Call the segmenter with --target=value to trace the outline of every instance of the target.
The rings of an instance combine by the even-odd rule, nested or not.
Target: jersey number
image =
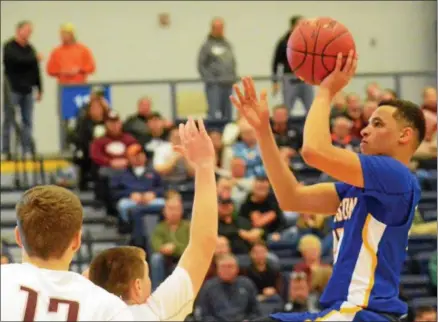
[[[74,322],[78,321],[79,303],[75,301],[64,300],[62,299],[50,298],[48,308],[48,312],[58,312],[59,304],[64,304],[68,305],[67,321]],[[28,293],[28,294],[23,321],[28,322],[33,322],[35,318],[37,304],[38,294],[35,290],[28,288],[24,286],[20,286],[20,290]]]

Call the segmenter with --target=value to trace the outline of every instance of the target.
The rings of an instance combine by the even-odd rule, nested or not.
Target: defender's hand
[[[240,113],[255,130],[259,132],[265,129],[269,128],[270,124],[266,90],[262,90],[258,98],[253,81],[251,77],[245,77],[242,79],[243,89],[243,95],[238,85],[236,83],[233,87],[236,93],[237,97],[231,96],[230,98],[234,106],[238,109]]]
[[[192,164],[195,169],[206,166],[215,167],[215,162],[216,158],[213,144],[206,130],[202,119],[198,121],[199,130],[194,122],[190,117],[186,124],[180,124],[179,129],[179,133],[182,145],[174,146],[175,151],[180,153]]]

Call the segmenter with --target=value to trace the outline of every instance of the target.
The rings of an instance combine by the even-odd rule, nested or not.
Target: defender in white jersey
[[[81,238],[82,219],[83,215],[80,201],[71,191],[57,186],[37,186],[25,192],[16,209],[17,216],[16,241],[22,249],[22,264],[11,264],[1,265],[1,321],[132,321],[133,317],[126,304],[120,299],[94,284],[79,274],[69,271],[69,266],[76,251],[80,248]]]
[[[183,321],[187,315],[191,313],[193,308],[193,302],[203,282],[210,265],[216,246],[218,230],[218,210],[216,184],[214,171],[215,167],[215,154],[212,142],[207,133],[202,120],[198,122],[199,128],[198,130],[194,121],[189,120],[186,125],[180,125],[180,134],[182,146],[176,147],[193,165],[195,169],[195,196],[191,220],[190,241],[173,273],[151,295],[151,285],[148,266],[145,260],[145,252],[137,247],[118,247],[106,250],[99,254],[92,262],[89,269],[89,277],[91,281],[123,299],[127,303],[136,321]]]

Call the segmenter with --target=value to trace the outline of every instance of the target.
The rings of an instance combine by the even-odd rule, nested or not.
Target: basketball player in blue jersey
[[[361,154],[332,146],[329,125],[330,105],[334,96],[346,86],[355,73],[358,57],[351,51],[343,68],[341,53],[337,58],[336,68],[321,84],[306,119],[302,152],[303,159],[310,166],[316,168],[337,179],[338,183],[322,183],[309,186],[301,186],[281,157],[270,126],[266,90],[258,96],[251,78],[243,78],[243,94],[238,85],[234,87],[237,97],[230,97],[233,103],[256,130],[264,164],[282,210],[319,214],[334,215],[334,267],[332,276],[320,300],[324,310],[319,313],[277,313],[263,319],[274,321],[403,321],[408,306],[399,299],[398,292],[401,272],[404,264],[408,242],[408,234],[414,215],[414,210],[420,198],[420,189],[416,179],[406,167],[425,134],[425,122],[421,110],[413,103],[400,100],[382,102],[370,118],[368,126],[362,130]]]

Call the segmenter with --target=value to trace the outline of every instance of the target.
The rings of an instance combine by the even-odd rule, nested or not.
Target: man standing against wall
[[[208,105],[208,119],[215,119],[230,120],[232,117],[232,112],[231,103],[229,97],[232,93],[232,86],[236,79],[236,64],[231,45],[224,36],[224,22],[222,18],[216,18],[212,21],[210,34],[201,48],[198,58],[198,70],[202,79],[205,83],[205,88]]]
[[[283,65],[283,72],[284,76],[283,81],[283,94],[284,104],[289,108],[289,113],[292,110],[297,99],[301,100],[307,112],[312,103],[314,94],[313,93],[313,87],[303,82],[294,75],[291,70],[287,58],[287,45],[290,34],[303,18],[304,17],[296,15],[290,19],[290,29],[280,39],[276,47],[273,59],[272,72],[274,81],[273,86],[273,95],[275,96],[279,90],[279,83],[277,79],[279,65]]]
[[[89,48],[77,41],[74,24],[66,23],[61,26],[60,34],[61,38],[61,45],[54,49],[51,54],[47,66],[47,73],[51,76],[57,78],[58,82],[62,84],[75,84],[86,83],[87,77],[95,71],[95,62],[92,54]]]
[[[28,42],[32,33],[32,25],[30,21],[23,21],[17,24],[15,37],[6,42],[3,49],[4,57],[3,55],[4,72],[7,79],[10,90],[8,100],[5,100],[4,105],[2,143],[2,159],[11,157],[10,152],[10,135],[11,129],[15,115],[15,108],[18,104],[20,108],[23,130],[21,134],[23,151],[26,155],[31,152],[31,144],[34,102],[33,89],[37,88],[36,100],[40,101],[43,93],[39,67],[39,63],[42,59],[41,55],[36,53],[35,48]]]

